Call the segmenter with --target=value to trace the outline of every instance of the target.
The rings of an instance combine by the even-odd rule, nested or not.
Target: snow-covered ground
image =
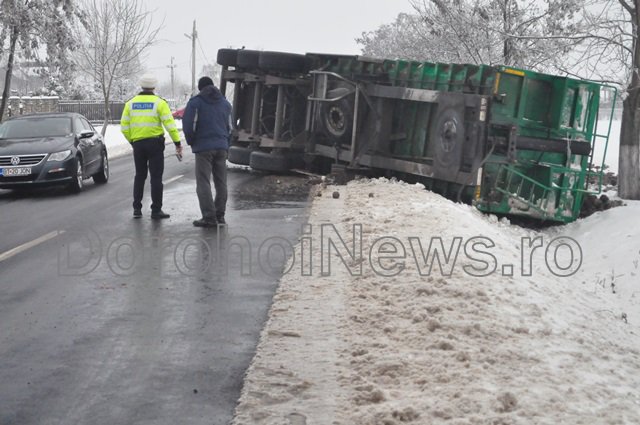
[[[313,202],[309,224],[310,235],[303,235],[288,273],[282,279],[253,362],[247,374],[235,420],[235,424],[351,424],[640,424],[640,289],[637,276],[640,259],[640,228],[636,225],[640,202],[602,212],[572,224],[537,232],[510,225],[467,206],[455,204],[417,186],[383,180],[351,182],[347,187],[326,187]],[[454,237],[461,237],[456,265],[441,272],[437,264],[427,277],[428,264],[418,256],[441,242],[433,237],[441,237],[444,248],[439,257],[445,262]],[[322,258],[320,226],[332,225],[347,244],[346,248],[333,238],[347,264],[334,251]],[[132,150],[115,124],[107,128],[106,141],[111,158],[129,154]],[[523,276],[522,260],[529,258],[521,238],[542,238],[543,246],[532,255],[531,276]],[[544,252],[550,241],[563,235],[577,241],[573,262],[566,247]],[[362,258],[349,259],[354,224],[362,224]],[[472,240],[494,243],[487,256],[480,251],[465,252]],[[492,266],[493,257],[496,271],[484,277],[469,276],[486,261]],[[606,163],[617,169],[617,142],[610,144]],[[578,256],[582,261],[573,276],[559,277],[553,274],[578,265]],[[331,269],[322,276],[322,265],[331,260]],[[611,140],[617,141],[619,126],[613,126]],[[337,200],[332,197],[333,190],[341,194]],[[362,274],[351,275],[361,265]]]
[[[254,359],[248,371],[234,422],[238,424],[539,424],[640,424],[640,289],[637,276],[640,257],[640,202],[602,212],[572,224],[538,232],[517,227],[464,205],[455,204],[418,186],[381,179],[351,182],[348,186],[325,188],[313,202],[308,225],[278,289]],[[449,264],[441,270],[435,261],[431,274],[423,256],[442,242],[439,260]],[[352,226],[362,224],[362,257],[350,258],[348,249],[359,252]],[[528,240],[544,244],[530,255]],[[330,250],[329,236],[337,249]]]

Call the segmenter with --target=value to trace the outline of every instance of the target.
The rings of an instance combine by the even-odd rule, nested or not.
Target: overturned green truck
[[[299,168],[324,173],[334,170],[392,176],[424,184],[427,188],[454,200],[471,203],[484,212],[565,223],[576,219],[591,183],[602,184],[602,164],[593,164],[596,143],[607,145],[613,111],[600,118],[600,100],[605,95],[614,105],[616,93],[614,88],[588,81],[550,75],[510,67],[389,60],[358,56],[308,53],[304,55],[267,51],[220,49],[216,59],[222,67],[220,87],[225,94],[233,83],[233,128],[229,160],[259,170],[277,173]]]

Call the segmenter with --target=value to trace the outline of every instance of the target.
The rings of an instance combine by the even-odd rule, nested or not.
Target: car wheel
[[[252,169],[271,172],[280,173],[287,172],[290,168],[290,160],[286,155],[269,153],[261,151],[253,151],[250,156],[250,165]]]
[[[101,168],[94,176],[93,174],[93,179],[96,184],[104,184],[108,182],[109,176],[109,164],[108,157],[106,151],[103,151],[101,156],[102,156]]]
[[[217,63],[222,66],[236,66],[237,62],[237,58],[238,50],[234,49],[223,48],[218,50],[217,57]]]
[[[298,73],[302,73],[306,72],[307,66],[307,57],[304,55],[289,53],[264,51],[260,52],[258,64],[261,69],[270,71],[274,71]]]
[[[69,189],[72,193],[77,193],[82,191],[84,187],[84,180],[83,182],[84,173],[82,159],[79,157],[76,158],[76,163],[74,177],[75,177],[72,183],[70,184]]]
[[[228,157],[229,162],[236,164],[243,165],[250,165],[250,158],[251,154],[254,150],[248,147],[238,146],[229,146]]]

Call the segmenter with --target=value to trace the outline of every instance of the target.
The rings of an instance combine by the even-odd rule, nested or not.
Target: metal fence
[[[84,115],[89,121],[99,123],[103,122],[104,118],[104,102],[100,101],[84,100],[75,101],[65,100],[60,100],[58,103],[58,111],[63,112],[75,112]],[[124,102],[110,102],[109,105],[110,123],[119,123],[125,104]]]

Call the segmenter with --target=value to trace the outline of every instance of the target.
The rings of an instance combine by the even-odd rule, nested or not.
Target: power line
[[[203,56],[207,65],[210,66],[212,66],[212,64],[209,60],[200,42],[200,40],[198,37],[197,41],[198,45]]]
[[[166,65],[159,65],[161,66],[148,67],[144,67],[148,70],[157,70],[164,69],[168,66]],[[178,62],[174,62],[176,66],[184,66],[190,64],[191,60],[189,59],[188,61]]]

